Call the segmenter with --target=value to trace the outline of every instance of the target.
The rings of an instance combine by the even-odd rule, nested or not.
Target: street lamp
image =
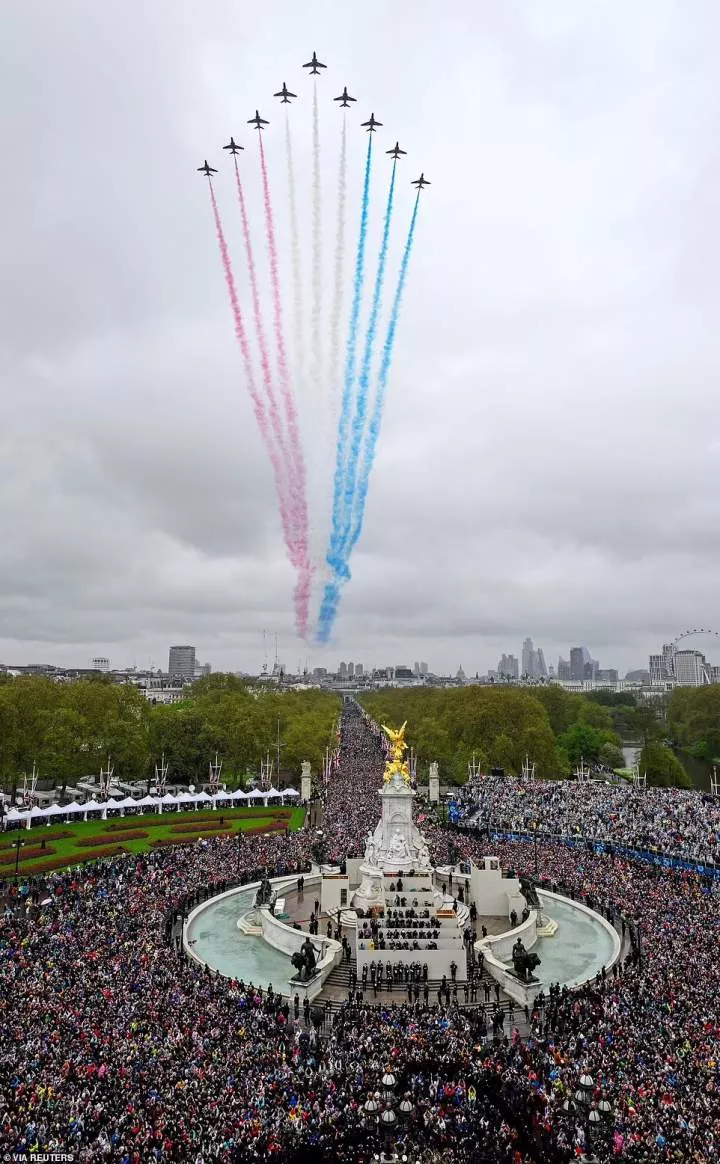
[[[16,851],[15,866],[15,872],[14,877],[16,883],[18,879],[19,861],[19,853],[21,848],[24,847],[25,842],[21,840],[19,836],[12,843],[12,844]]]
[[[393,1132],[396,1126],[397,1117],[389,1100],[381,1114],[380,1119],[385,1135],[385,1152],[387,1156],[392,1156],[392,1140]]]
[[[394,1091],[397,1081],[395,1076],[390,1068],[388,1068],[383,1076],[381,1081],[386,1093],[385,1096],[387,1104],[391,1102],[394,1094]]]

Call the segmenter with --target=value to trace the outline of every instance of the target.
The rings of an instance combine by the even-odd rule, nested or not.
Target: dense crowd
[[[471,788],[466,787],[464,798],[467,815],[489,829],[514,832],[531,831],[536,828],[551,834],[609,840],[615,844],[640,849],[654,849],[669,855],[720,865],[720,799],[685,789],[646,788],[642,790],[626,784],[616,786],[599,781],[542,781],[485,776]]]
[[[168,917],[230,880],[248,880],[264,868],[275,874],[307,869],[313,835],[219,839],[52,876],[26,896],[24,906],[9,900],[0,920],[0,1151],[71,1151],[82,1162],[213,1161],[371,1161],[383,1141],[385,1094],[392,1076],[398,1125],[389,1134],[408,1159],[463,1164],[565,1164],[591,1148],[599,1160],[629,1164],[712,1164],[720,1151],[720,1022],[717,1009],[718,890],[692,873],[654,871],[611,854],[578,853],[550,843],[540,845],[540,870],[551,886],[586,898],[608,915],[635,919],[634,944],[621,966],[576,992],[555,991],[530,1016],[529,1036],[497,1026],[490,1041],[484,1015],[444,998],[442,1004],[382,1000],[342,1006],[323,1037],[278,998],[248,984],[218,978],[189,962],[168,943]],[[382,747],[356,713],[343,716],[340,771],[328,791],[323,826],[332,855],[359,852],[367,832],[376,822]],[[532,843],[495,843],[503,864],[529,872],[534,865]],[[488,844],[477,834],[453,837],[464,858],[479,857]],[[436,859],[447,857],[448,834],[431,829]]]

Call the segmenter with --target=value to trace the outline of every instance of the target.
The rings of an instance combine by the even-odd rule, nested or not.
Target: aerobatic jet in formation
[[[311,74],[318,74],[320,69],[325,69],[327,66],[318,60],[315,50],[313,53],[312,60],[301,67],[309,69]]]
[[[423,187],[431,184],[428,180],[424,178],[424,173],[421,173],[420,177],[416,180],[412,180],[411,184],[417,186],[419,192]]]
[[[399,159],[401,155],[406,155],[407,151],[402,150],[399,146],[399,144],[396,140],[396,144],[394,148],[385,152],[392,156],[396,162]]]
[[[335,102],[339,102],[342,107],[348,107],[350,102],[356,102],[356,99],[348,94],[347,86],[345,86],[341,95],[333,99]]]
[[[209,166],[209,165],[206,159],[203,166],[197,168],[199,173],[200,171],[209,177],[213,174],[217,173],[217,170]]]
[[[370,119],[364,123],[361,123],[363,127],[367,127],[369,134],[375,131],[377,127],[381,127],[383,123],[381,123],[374,118],[374,113],[372,113]]]
[[[261,130],[265,126],[269,124],[267,120],[260,117],[259,113],[257,109],[254,118],[248,120],[248,124],[253,125],[256,129]]]
[[[282,89],[274,94],[275,97],[281,98],[281,103],[291,103],[290,99],[298,97],[297,95],[288,90],[285,82],[283,82]]]
[[[230,142],[226,145],[221,148],[230,151],[233,156],[237,154],[240,150],[244,150],[244,147],[238,145],[234,142],[234,138],[231,136]]]

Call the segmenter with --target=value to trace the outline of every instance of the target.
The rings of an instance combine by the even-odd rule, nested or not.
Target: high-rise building
[[[424,661],[420,661],[420,676],[427,677],[429,673],[428,663]]]
[[[678,686],[696,687],[701,686],[709,681],[710,673],[705,657],[701,652],[694,650],[681,650],[675,652],[674,658],[675,674],[675,681]]]
[[[323,679],[327,677],[327,669],[323,667],[315,667],[313,671],[313,678],[318,679]]]
[[[617,684],[619,678],[617,669],[611,668],[605,669],[598,669],[595,677],[598,681]]]
[[[500,659],[497,670],[499,676],[503,678],[512,679],[519,679],[519,660],[513,655],[503,654]]]
[[[532,639],[528,637],[523,641],[522,650],[522,675],[530,678],[534,677],[535,661],[535,653]]]
[[[590,655],[586,646],[572,647],[570,651],[570,679],[577,681],[582,681],[585,677],[585,664],[591,661]]]
[[[348,675],[348,667],[346,661],[341,661],[339,664],[338,673],[339,679],[343,680],[347,679]]]
[[[353,679],[355,672],[355,666],[353,661],[348,661],[348,677]]]
[[[362,678],[364,675],[364,665],[361,663],[355,663],[355,678]]]
[[[93,657],[91,664],[92,669],[104,673],[110,672],[110,660],[106,657]]]
[[[571,678],[571,666],[570,661],[559,657],[557,671],[557,679],[560,681],[569,681]]]
[[[548,671],[544,656],[543,648],[537,648],[535,653],[536,673],[537,677],[543,678],[548,676]]]
[[[599,667],[598,661],[591,658],[585,662],[583,670],[583,680],[596,680]]]
[[[187,645],[172,646],[169,651],[169,658],[168,673],[170,677],[190,681],[194,680],[196,663],[196,647]]]

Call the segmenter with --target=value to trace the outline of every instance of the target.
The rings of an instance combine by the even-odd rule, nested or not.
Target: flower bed
[[[39,856],[49,856],[57,851],[47,844],[45,848],[38,846],[26,847],[20,849],[20,867],[22,868],[23,862]],[[3,852],[0,856],[0,866],[10,865],[14,865],[16,858],[16,851],[14,848],[9,852]]]
[[[226,839],[233,835],[232,831],[222,830],[209,830],[199,836],[179,836],[164,838],[157,838],[151,842],[151,848],[179,845],[192,845],[203,839],[221,838]]]
[[[36,827],[29,832],[33,837],[33,843],[40,836],[47,841],[57,840],[67,838],[74,835],[66,829],[43,829],[42,832]],[[13,843],[11,838],[21,834],[28,833],[29,830],[23,829],[16,829],[1,835],[0,844],[0,851],[4,850],[12,846]]]
[[[149,835],[146,831],[138,829],[134,830],[119,831],[113,834],[111,839],[113,843],[124,841],[146,839]],[[109,839],[107,834],[103,834],[95,836],[85,837],[77,839],[76,843],[78,847],[86,848],[92,848],[101,845],[107,845]]]
[[[48,861],[38,861],[24,864],[20,862],[20,871],[23,876],[34,876],[106,857],[125,856],[125,851],[120,845],[95,850],[86,857],[57,857]],[[7,877],[7,871],[3,870],[5,874]],[[47,854],[47,849],[42,852]]]

